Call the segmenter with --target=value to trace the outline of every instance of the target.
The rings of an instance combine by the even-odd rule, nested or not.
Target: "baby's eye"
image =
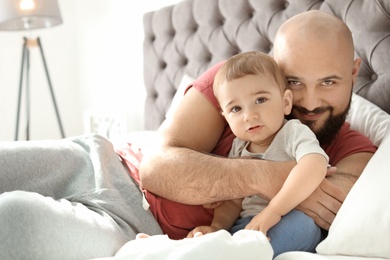
[[[241,107],[237,106],[236,106],[232,108],[231,111],[232,113],[236,113],[240,111],[241,109]]]
[[[256,104],[264,103],[267,99],[263,97],[258,98],[256,100]]]

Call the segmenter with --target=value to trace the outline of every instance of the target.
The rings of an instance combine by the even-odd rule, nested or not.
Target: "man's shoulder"
[[[326,152],[329,156],[331,160],[331,164],[335,165],[341,160],[346,157],[350,155],[359,153],[366,152],[374,153],[377,148],[370,140],[370,139],[361,133],[355,130],[353,130],[348,122],[345,122],[338,133],[335,137],[333,141],[327,147],[323,147]]]
[[[347,122],[345,122],[340,129],[335,138],[333,142],[335,142],[340,141],[346,138],[348,139],[351,138],[361,138],[369,140],[366,136],[358,131],[352,129],[350,124]]]
[[[226,61],[222,61],[214,65],[209,68],[194,81],[194,85],[197,85],[207,87],[212,87],[214,80],[215,75],[225,62]]]
[[[215,97],[213,91],[213,84],[215,75],[225,61],[223,61],[218,63],[211,67],[206,71],[199,77],[192,82],[191,87],[195,89],[201,93],[205,98],[211,102],[211,104],[219,110],[219,106],[218,102]]]

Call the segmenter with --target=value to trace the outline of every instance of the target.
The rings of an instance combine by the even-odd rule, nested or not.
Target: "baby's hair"
[[[281,93],[285,91],[287,87],[287,83],[285,77],[272,57],[267,54],[257,51],[250,51],[248,52],[240,53],[233,56],[226,61],[215,75],[213,86],[214,95],[218,98],[218,91],[220,86],[226,82],[241,78],[248,75],[253,75],[266,76],[272,78],[275,83],[280,87]]]

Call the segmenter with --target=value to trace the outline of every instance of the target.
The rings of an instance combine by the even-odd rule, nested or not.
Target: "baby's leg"
[[[320,242],[322,238],[321,231],[320,227],[316,225],[312,219],[301,211],[293,210],[283,217],[280,222],[273,227],[268,231],[267,236],[271,238],[271,244],[274,251],[274,257],[282,253],[290,251],[298,251],[315,252],[315,248]]]
[[[229,231],[232,235],[238,231],[241,230],[245,229],[246,225],[253,219],[253,216],[248,216],[250,217],[241,218],[240,217]]]

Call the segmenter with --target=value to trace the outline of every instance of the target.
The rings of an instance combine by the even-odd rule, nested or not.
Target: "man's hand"
[[[206,204],[204,204],[203,207],[207,209],[214,209],[220,206],[224,203],[224,201],[221,201],[212,203]]]
[[[337,167],[333,167],[335,166],[331,167],[328,167],[327,170],[326,176],[330,176],[336,173],[337,171]]]
[[[320,186],[304,201],[296,208],[302,211],[313,219],[317,225],[324,229],[328,230],[335,217],[347,195],[345,191],[333,183],[328,179],[324,179]]]
[[[328,170],[327,176],[316,190],[303,202],[296,208],[302,211],[312,218],[315,222],[318,225],[322,228],[328,230],[335,217],[346,197],[348,193],[363,171],[368,162],[372,157],[374,153],[359,153],[351,155],[338,162],[336,166],[338,171],[336,173],[334,167],[330,167]]]
[[[218,231],[219,229],[215,227],[211,226],[201,226],[197,227],[188,233],[187,238],[191,238],[196,237],[210,233]]]

